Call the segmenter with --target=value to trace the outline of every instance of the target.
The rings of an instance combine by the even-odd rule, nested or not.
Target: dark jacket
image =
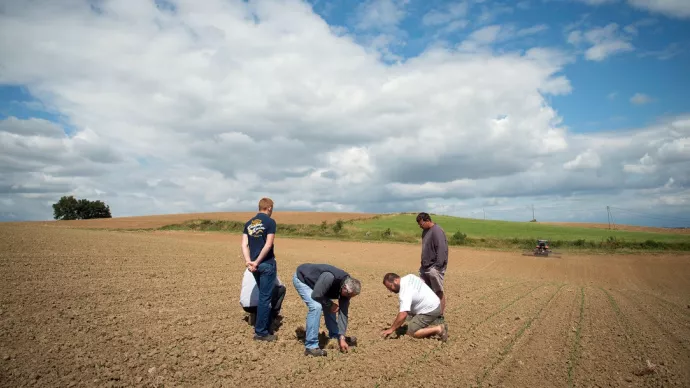
[[[312,295],[313,299],[317,300],[317,298],[338,299],[341,297],[340,292],[343,281],[350,276],[347,272],[328,264],[313,264],[307,263],[297,267],[296,272],[298,279],[313,289],[316,295]],[[327,281],[318,282],[320,278]]]

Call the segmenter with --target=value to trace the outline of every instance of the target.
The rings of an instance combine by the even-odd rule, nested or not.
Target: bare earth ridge
[[[0,385],[10,387],[39,386],[222,386],[232,387],[319,386],[374,387],[428,386],[669,387],[690,385],[690,255],[565,255],[562,259],[526,257],[519,254],[452,247],[446,275],[448,342],[402,338],[383,340],[377,334],[391,323],[397,311],[397,298],[380,283],[385,272],[415,273],[419,265],[419,247],[414,244],[398,244],[276,239],[279,276],[288,288],[282,311],[285,318],[275,343],[252,342],[252,329],[244,320],[238,298],[243,268],[238,235],[168,231],[144,232],[89,230],[45,226],[41,223],[0,224]],[[303,345],[295,338],[295,330],[304,324],[306,309],[292,285],[291,274],[303,262],[329,262],[343,268],[363,282],[362,294],[352,301],[348,334],[357,336],[359,345],[347,354],[340,354],[331,341],[326,358],[304,358]]]

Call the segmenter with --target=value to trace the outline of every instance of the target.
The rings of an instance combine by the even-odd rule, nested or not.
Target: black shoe
[[[255,335],[253,339],[255,340],[262,341],[267,341],[269,342],[277,340],[277,336],[273,334],[269,334],[265,336],[261,336]]]
[[[319,348],[315,348],[317,349],[305,349],[304,355],[307,356],[327,356],[327,351]]]
[[[345,339],[346,344],[349,346],[357,346],[357,338],[354,336],[346,336]]]

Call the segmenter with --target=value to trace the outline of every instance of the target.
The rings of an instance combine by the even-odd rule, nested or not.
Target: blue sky
[[[674,0],[433,1],[408,0],[324,1],[273,0],[224,2],[179,0],[98,3],[65,3],[46,1],[7,4],[0,16],[0,117],[0,139],[6,152],[0,160],[0,219],[50,219],[52,203],[66,193],[110,202],[115,215],[129,215],[254,209],[256,197],[271,195],[284,209],[387,212],[423,210],[460,215],[492,214],[491,218],[522,220],[532,203],[547,221],[606,221],[605,205],[619,206],[623,223],[678,226],[690,224],[690,99],[686,98],[690,80],[690,3]]]

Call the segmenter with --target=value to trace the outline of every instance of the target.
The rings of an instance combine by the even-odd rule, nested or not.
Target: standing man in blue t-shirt
[[[259,202],[259,212],[245,224],[242,239],[242,251],[247,267],[253,274],[259,290],[259,295],[254,340],[274,341],[278,338],[270,330],[274,318],[270,307],[273,286],[277,276],[277,265],[274,253],[274,239],[276,231],[276,222],[271,218],[274,202],[269,198],[262,198]]]

